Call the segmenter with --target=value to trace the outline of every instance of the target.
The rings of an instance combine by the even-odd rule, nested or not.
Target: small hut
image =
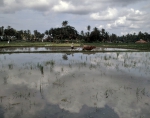
[[[141,39],[135,42],[136,43],[147,43],[145,40]]]

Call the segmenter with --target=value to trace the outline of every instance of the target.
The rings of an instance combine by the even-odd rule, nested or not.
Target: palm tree
[[[66,25],[67,27],[68,21],[63,21],[62,24],[63,28],[64,26],[63,33],[63,37],[62,34],[60,34],[61,38],[64,37],[66,37],[67,33],[67,31],[65,29]]]
[[[148,33],[146,31],[144,34],[145,39],[144,37],[144,40],[148,40]]]
[[[138,34],[138,38],[141,39],[143,39],[143,33],[140,31]]]
[[[87,27],[88,32],[87,33],[87,41],[89,41],[90,32],[91,26],[89,24]]]
[[[27,30],[27,37],[29,41],[31,37],[31,31],[29,30]]]
[[[0,35],[3,36],[4,34],[4,26],[0,27]]]
[[[91,28],[91,27],[89,24],[87,27],[88,32],[88,36],[91,34],[89,33]]]
[[[17,32],[17,39],[18,39],[22,40],[23,38],[23,30],[21,30]]]
[[[66,27],[68,25],[68,21],[63,21],[62,24],[63,27]]]
[[[105,29],[102,28],[101,33],[103,40],[104,42],[105,40]]]
[[[90,36],[90,42],[97,41],[99,41],[100,37],[100,32],[96,26],[91,33]]]
[[[91,27],[89,24],[87,27],[88,32],[89,30],[90,32]]]
[[[109,39],[109,33],[107,32],[106,31],[105,36],[106,41],[110,40]]]
[[[47,29],[45,32],[46,35],[49,35],[49,33]]]
[[[0,36],[2,36],[2,27],[0,27]]]
[[[24,40],[27,40],[27,32],[28,31],[24,30]]]
[[[8,28],[4,30],[4,32],[6,36],[8,39],[9,40],[11,40],[13,36],[14,37],[16,34],[16,30],[12,28],[9,26],[8,27]]]
[[[7,29],[11,29],[11,26],[8,26]]]
[[[83,37],[84,35],[84,31],[82,29],[81,34]]]
[[[111,38],[111,39],[114,43],[115,41],[116,43],[117,35],[112,33]]]
[[[37,36],[37,30],[34,30],[34,40],[36,40]]]

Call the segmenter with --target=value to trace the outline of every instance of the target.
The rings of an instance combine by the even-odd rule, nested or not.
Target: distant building
[[[146,43],[148,42],[142,39],[139,39],[141,40],[134,42],[137,43]]]

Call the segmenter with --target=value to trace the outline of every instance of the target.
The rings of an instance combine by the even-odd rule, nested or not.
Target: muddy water
[[[46,52],[57,51],[82,51],[82,48],[80,47],[74,47],[76,48],[72,50],[71,48],[67,47],[54,47],[49,46],[45,47],[18,47],[4,48],[0,48],[0,52],[38,52],[42,51]],[[93,51],[137,51],[133,49],[128,49],[114,48],[108,48],[98,47],[92,50]]]
[[[1,54],[0,57],[0,118],[56,118],[54,117],[63,118],[100,118],[98,117],[107,118],[149,118],[150,114],[150,66],[150,52],[120,52],[112,53],[97,53],[93,54],[73,53],[44,53],[46,54],[38,53],[28,53],[6,54]]]

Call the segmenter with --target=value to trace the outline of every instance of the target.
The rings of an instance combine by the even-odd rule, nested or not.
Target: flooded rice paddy
[[[0,52],[45,52],[60,51],[82,51],[82,47],[75,47],[75,49],[73,49],[73,50],[67,47],[53,47],[49,46],[47,47],[18,47],[4,48],[0,48]],[[98,47],[90,51],[138,51],[133,49],[128,49],[114,48],[110,48]]]
[[[22,53],[4,54],[0,54],[0,118],[149,118],[150,114],[150,52],[122,52],[92,53],[88,54],[82,53],[75,53],[69,52],[67,53]]]

